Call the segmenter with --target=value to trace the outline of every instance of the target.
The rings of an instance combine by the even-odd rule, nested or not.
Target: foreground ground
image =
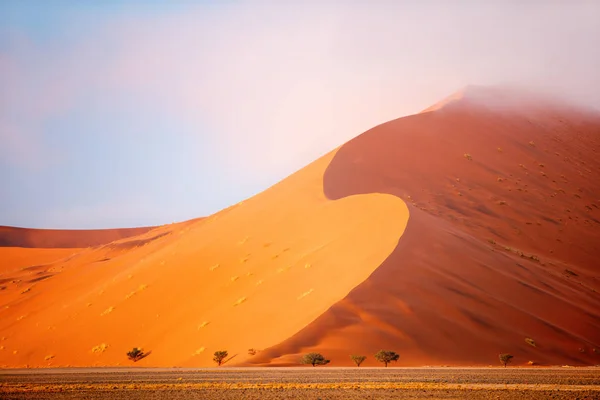
[[[165,399],[392,399],[600,399],[600,368],[386,368],[285,368],[159,369],[58,369],[36,370],[0,370],[0,399]]]

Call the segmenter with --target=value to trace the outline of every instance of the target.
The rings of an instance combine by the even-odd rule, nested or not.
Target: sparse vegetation
[[[100,316],[104,316],[110,314],[113,310],[114,312],[114,308],[115,307],[111,306],[110,307],[103,311],[100,315]]]
[[[351,355],[350,357],[357,366],[358,367],[365,361],[366,357],[367,356],[359,355]]]
[[[303,292],[299,297],[298,295],[297,300],[300,300],[309,295],[315,290],[311,288],[310,290]]]
[[[102,344],[95,346],[92,348],[92,352],[95,353],[102,353],[109,347],[106,343],[102,343]]]
[[[228,352],[226,350],[222,350],[220,351],[216,351],[214,354],[213,361],[219,366],[221,366],[224,361],[227,357],[228,356]]]
[[[379,350],[374,356],[376,360],[385,364],[386,368],[390,362],[397,362],[399,358],[399,354],[395,353],[394,351],[386,350]]]
[[[198,330],[203,328],[210,324],[210,321],[203,321],[202,323],[198,325]]]
[[[513,358],[513,355],[506,353],[501,353],[503,354],[499,354],[499,359],[500,361],[506,368],[507,364],[511,362]]]
[[[243,298],[240,298],[235,302],[233,306],[237,306],[241,304],[246,301],[246,297],[241,297]]]
[[[140,348],[134,347],[131,351],[127,352],[127,356],[130,361],[136,362],[147,356],[147,354]]]
[[[530,338],[525,338],[525,342],[534,347],[536,347],[536,343],[534,339]]]
[[[314,367],[318,365],[325,365],[331,362],[330,361],[330,360],[325,359],[325,358],[322,354],[318,353],[308,353],[303,356],[301,360],[302,364],[309,364],[313,366]]]

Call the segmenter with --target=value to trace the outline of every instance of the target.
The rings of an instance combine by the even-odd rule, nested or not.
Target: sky
[[[538,87],[595,107],[600,107],[600,2],[596,0],[453,1],[359,0],[300,2],[233,0],[209,1],[123,1],[1,0],[0,5],[0,224],[39,228],[83,229],[157,225],[208,215],[258,193],[372,126],[424,109],[467,85],[519,84]]]

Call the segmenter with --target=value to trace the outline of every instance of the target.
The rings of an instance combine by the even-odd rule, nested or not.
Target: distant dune
[[[210,366],[214,350],[228,350],[231,357],[225,365],[296,365],[303,352],[320,351],[336,366],[351,365],[350,354],[367,354],[365,365],[377,365],[371,354],[384,347],[401,353],[398,365],[497,365],[499,352],[511,352],[515,365],[525,365],[530,361],[544,365],[587,365],[600,363],[600,156],[600,115],[537,96],[494,88],[470,87],[419,114],[391,121],[373,128],[258,195],[207,218],[155,228],[90,249],[80,249],[47,263],[1,258],[0,365],[8,367],[131,365],[124,354],[136,345],[153,353],[134,365],[153,366]]]
[[[141,234],[147,232],[152,227],[112,229],[86,230],[65,230],[43,229],[32,229],[4,226],[0,226],[0,247],[50,248],[79,248],[95,246],[108,243],[117,240]]]

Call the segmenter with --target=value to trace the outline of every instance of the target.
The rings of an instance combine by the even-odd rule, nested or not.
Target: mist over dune
[[[12,258],[1,258],[0,325],[0,366],[9,367],[132,365],[124,354],[135,345],[153,353],[135,365],[150,366],[210,366],[214,351],[227,349],[232,357],[225,365],[297,365],[302,354],[313,350],[323,353],[337,366],[352,365],[349,354],[367,354],[365,365],[377,365],[371,354],[386,347],[402,354],[398,365],[496,365],[499,352],[510,352],[519,366],[531,361],[545,365],[598,365],[600,344],[599,244],[600,240],[600,113],[562,101],[507,88],[472,86],[419,113],[373,127],[256,196],[202,219],[161,226],[89,248],[63,249],[65,253],[41,254],[48,249],[11,248]]]
[[[511,84],[541,89],[586,106],[600,108],[600,55],[596,38],[600,36],[600,2],[591,0],[555,1],[378,1],[375,7],[372,1],[274,2],[264,0],[139,2],[53,2],[33,0],[35,7],[23,2],[0,1],[0,179],[9,186],[0,200],[0,223],[4,225],[73,229],[125,226],[151,226],[210,214],[257,193],[379,123],[418,112],[468,83],[484,85]]]

